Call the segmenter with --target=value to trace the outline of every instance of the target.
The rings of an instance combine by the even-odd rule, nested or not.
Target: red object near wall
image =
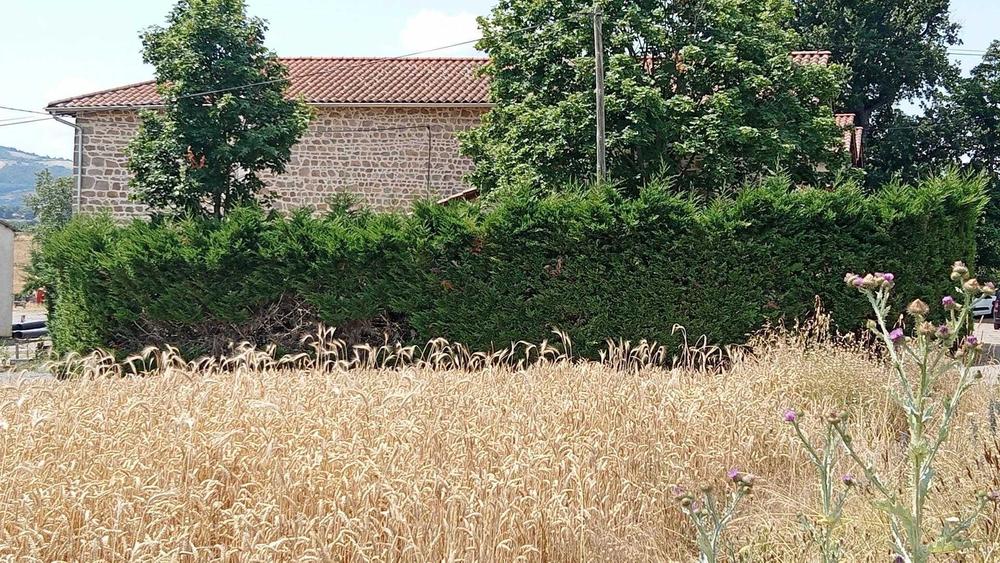
[[[45,290],[40,288],[36,289],[35,296],[35,302],[40,304],[44,302],[45,298]]]

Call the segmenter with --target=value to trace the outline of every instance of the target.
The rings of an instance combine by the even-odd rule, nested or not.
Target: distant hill
[[[35,174],[47,168],[54,177],[72,176],[72,162],[68,160],[48,157],[17,150],[15,148],[0,146],[0,206],[11,207],[19,207],[23,205],[24,197],[34,191]]]

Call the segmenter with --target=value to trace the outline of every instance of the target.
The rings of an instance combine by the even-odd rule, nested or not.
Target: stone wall
[[[472,161],[460,155],[456,133],[478,125],[486,108],[322,107],[293,151],[286,173],[265,179],[274,196],[273,206],[282,211],[305,206],[323,210],[329,197],[337,193],[353,193],[369,206],[381,210],[406,208],[414,199],[425,197],[440,198],[467,189],[461,178],[471,169]],[[144,207],[128,199],[124,149],[138,127],[138,114],[130,109],[80,113],[76,119],[83,129],[82,179],[80,209],[85,213],[108,211],[120,218],[146,214]]]

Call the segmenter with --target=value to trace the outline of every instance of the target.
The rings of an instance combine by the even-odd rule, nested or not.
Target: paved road
[[[0,385],[5,385],[16,384],[21,379],[32,382],[52,380],[54,379],[51,374],[46,372],[29,371],[27,372],[14,372],[0,373]]]

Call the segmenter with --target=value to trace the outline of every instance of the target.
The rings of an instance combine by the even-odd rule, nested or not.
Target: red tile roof
[[[855,114],[851,113],[840,113],[835,115],[835,121],[837,126],[842,127],[847,127],[855,125]]]
[[[443,104],[476,105],[487,103],[488,78],[477,73],[488,61],[484,58],[280,58],[289,70],[291,85],[288,92],[289,97],[302,96],[306,102],[314,104]],[[161,103],[152,80],[57,101],[50,103],[46,109],[58,113],[72,113],[80,109],[143,106],[155,106]]]
[[[843,129],[843,139],[845,147],[850,153],[852,162],[855,166],[860,166],[863,162],[863,128],[855,126],[856,118],[855,114],[851,113],[843,113],[841,114],[835,114],[835,121],[837,126]]]
[[[361,105],[398,104],[434,105],[439,104],[474,105],[487,104],[488,78],[478,72],[489,60],[483,58],[321,58],[300,57],[280,59],[289,69],[291,84],[288,94],[292,97],[302,96],[306,102],[314,104],[357,104]],[[147,81],[56,101],[49,104],[47,109],[55,113],[73,113],[82,109],[113,108],[160,105],[160,100],[153,81]],[[794,61],[803,64],[828,64],[830,51],[795,51],[790,54]]]
[[[827,65],[831,56],[831,51],[794,51],[790,54],[794,62],[802,64],[814,64]]]

